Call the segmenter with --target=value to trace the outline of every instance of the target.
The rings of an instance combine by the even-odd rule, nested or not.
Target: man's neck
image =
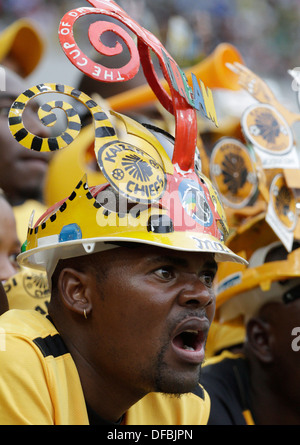
[[[72,344],[68,343],[67,346],[70,353],[76,365],[81,382],[85,400],[88,407],[95,414],[107,422],[116,423],[120,422],[127,410],[141,398],[145,395],[143,394],[134,396],[128,387],[120,382],[116,382],[113,377],[104,375],[102,371],[95,368]]]

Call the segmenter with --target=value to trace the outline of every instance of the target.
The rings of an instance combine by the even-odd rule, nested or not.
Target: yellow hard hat
[[[269,301],[282,301],[282,296],[290,291],[296,284],[300,285],[300,250],[298,241],[294,242],[293,250],[289,253],[265,220],[265,213],[254,218],[229,238],[227,243],[234,251],[248,259],[248,266],[237,264],[229,264],[226,268],[220,263],[218,270],[216,293],[216,320],[222,323],[227,323],[239,319],[246,321],[257,312],[260,307]],[[270,261],[268,257],[278,249],[282,251],[280,259]]]
[[[49,162],[44,184],[44,200],[47,207],[51,206],[57,202],[65,198],[76,186],[79,178],[81,178],[86,172],[88,184],[94,185],[106,182],[105,178],[98,167],[94,154],[94,147],[95,133],[93,123],[82,129],[79,135],[71,144],[63,149],[56,152]],[[72,174],[65,174],[65,171],[72,172]]]
[[[224,243],[229,232],[223,208],[216,189],[195,165],[197,133],[196,109],[218,125],[211,92],[192,75],[193,87],[189,85],[185,76],[171,56],[155,36],[143,28],[115,3],[102,1],[94,8],[80,8],[62,18],[59,28],[59,38],[62,48],[70,61],[84,73],[103,82],[123,82],[132,79],[138,72],[141,64],[147,81],[165,109],[175,117],[175,138],[152,126],[146,127],[119,114],[106,110],[84,93],[74,88],[59,84],[39,84],[21,94],[12,105],[9,115],[9,123],[12,134],[25,147],[39,151],[54,151],[71,144],[81,131],[81,121],[74,108],[62,101],[54,101],[40,106],[39,115],[44,124],[51,126],[57,120],[52,108],[63,108],[68,119],[67,128],[60,136],[43,139],[30,133],[23,125],[22,113],[28,101],[40,94],[52,92],[67,95],[84,105],[92,116],[94,124],[94,150],[96,161],[107,184],[89,184],[86,173],[81,178],[73,176],[77,184],[67,197],[48,210],[34,225],[30,224],[26,243],[19,259],[21,264],[45,269],[50,276],[59,259],[79,256],[115,247],[122,242],[149,244],[166,248],[194,252],[210,252],[214,254],[216,261],[230,261],[246,263],[244,259],[232,252]],[[121,27],[111,22],[93,23],[89,28],[89,39],[94,48],[102,54],[109,56],[120,54],[121,44],[113,48],[105,46],[98,37],[106,31],[111,31],[123,39],[130,53],[130,61],[122,66],[110,69],[93,61],[81,52],[74,39],[72,28],[76,21],[84,15],[94,13],[115,17],[137,36],[137,42]],[[158,59],[161,70],[170,88],[171,96],[163,87],[155,71],[150,50],[154,52]],[[121,128],[116,122],[122,122]]]
[[[84,255],[114,247],[121,242],[129,242],[150,244],[177,250],[214,253],[217,261],[236,261],[244,264],[245,260],[232,252],[224,243],[228,230],[224,211],[216,191],[209,180],[200,172],[193,168],[183,172],[177,164],[173,164],[167,153],[174,144],[174,138],[157,128],[146,127],[131,119],[113,112],[106,112],[88,96],[65,85],[43,84],[26,91],[18,97],[12,106],[9,115],[10,129],[15,138],[27,148],[46,150],[62,147],[75,138],[80,128],[73,108],[61,101],[40,106],[40,116],[44,123],[52,123],[54,119],[51,106],[59,106],[65,110],[69,118],[67,130],[57,138],[41,139],[27,131],[23,126],[22,113],[31,97],[47,92],[65,93],[79,100],[89,108],[94,118],[95,128],[95,153],[97,162],[107,183],[99,185],[87,183],[87,176],[80,178],[77,185],[69,196],[49,209],[33,226],[29,226],[27,240],[19,260],[21,264],[46,269],[50,276],[59,259]],[[113,126],[116,120],[121,121],[122,125]]]
[[[33,22],[27,19],[23,18],[16,21],[5,29],[0,34],[0,63],[3,63],[4,59],[8,56],[20,67],[20,73],[23,77],[27,77],[35,69],[41,58],[44,50],[44,42]]]
[[[226,323],[221,323],[214,319],[210,327],[206,344],[206,359],[207,359],[218,354],[225,349],[229,349],[233,347],[239,346],[244,343],[245,339],[245,327],[243,323],[239,320],[231,320]]]

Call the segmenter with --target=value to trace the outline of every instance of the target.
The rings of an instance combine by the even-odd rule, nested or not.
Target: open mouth
[[[191,319],[179,325],[173,337],[172,342],[172,346],[174,351],[178,358],[185,361],[191,362],[197,364],[201,363],[204,359],[205,342],[206,340],[208,328],[207,323],[202,321],[199,319]]]
[[[200,347],[201,349],[203,343],[204,337],[203,333],[197,330],[186,330],[181,333],[174,338],[173,342],[175,346],[181,349],[192,351],[197,351]]]

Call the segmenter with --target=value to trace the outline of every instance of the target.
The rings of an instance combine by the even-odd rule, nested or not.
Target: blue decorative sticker
[[[203,226],[208,227],[212,225],[213,221],[213,214],[205,195],[204,191],[198,183],[192,180],[185,179],[179,184],[178,191],[182,206],[187,214],[193,218],[197,223]]]
[[[82,237],[82,235],[80,227],[75,223],[71,223],[73,224],[69,224],[63,227],[59,235],[59,242],[64,242],[74,240],[83,238]]]

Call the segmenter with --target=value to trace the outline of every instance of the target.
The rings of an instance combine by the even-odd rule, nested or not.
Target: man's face
[[[93,300],[92,312],[89,316],[89,324],[92,334],[91,338],[93,361],[103,378],[122,386],[131,387],[139,396],[151,391],[158,391],[170,393],[190,392],[198,382],[201,365],[204,358],[204,350],[207,332],[214,315],[215,301],[212,284],[217,268],[212,254],[179,252],[151,246],[140,246],[133,248],[120,248],[107,251],[99,264],[99,281],[92,273],[89,287]]]
[[[292,332],[295,328],[300,326],[300,297],[287,303],[272,302],[264,306],[261,310],[260,314],[263,319],[268,321],[271,327],[270,331],[272,335],[272,345],[274,356],[274,365],[278,374],[278,380],[281,381],[284,372],[285,377],[284,381],[291,383],[293,386],[291,393],[295,396],[296,388],[300,385],[293,385],[292,383],[296,381],[300,367],[300,356],[299,352],[294,350],[292,346],[293,337]],[[295,280],[296,289],[300,292],[299,280]],[[300,398],[300,389],[297,393]]]
[[[6,72],[6,91],[0,91],[0,186],[4,191],[11,204],[17,204],[27,199],[40,199],[44,177],[46,172],[49,159],[49,153],[38,153],[21,146],[14,138],[10,132],[8,125],[8,115],[9,109],[15,99],[26,89],[21,78],[14,73],[7,69]],[[29,103],[24,113],[24,122],[30,132],[42,137],[49,137],[49,131],[38,120],[37,114],[33,108]]]

